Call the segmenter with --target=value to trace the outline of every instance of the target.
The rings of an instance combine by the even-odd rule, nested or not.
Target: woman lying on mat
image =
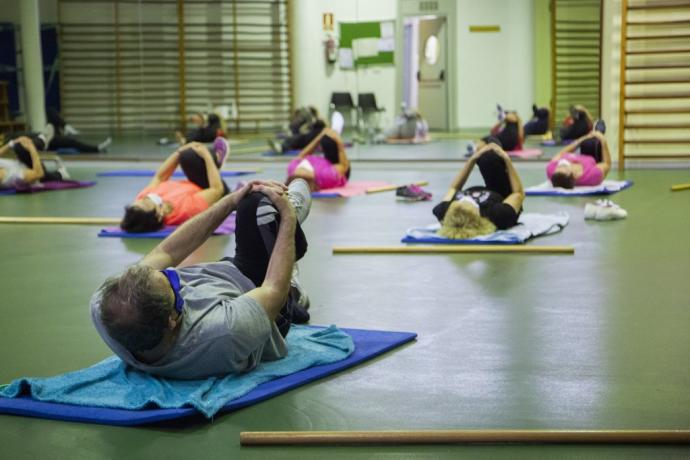
[[[11,151],[16,155],[17,160],[11,159],[0,159],[0,189],[14,189],[29,186],[38,182],[59,181],[70,178],[59,157],[49,159],[56,163],[56,168],[49,169],[45,161],[41,160],[38,151],[44,149],[46,144],[46,138],[41,135],[34,139],[24,136],[18,137],[0,148],[0,156],[4,156]]]
[[[439,235],[454,239],[465,239],[492,233],[497,230],[507,229],[516,225],[521,212],[525,195],[521,181],[508,155],[494,138],[470,157],[451,185],[442,202],[434,207],[433,213],[442,225]],[[462,190],[476,163],[484,180],[484,186],[475,186]]]
[[[385,143],[421,143],[430,141],[428,123],[417,110],[404,111],[396,118],[394,126],[386,130],[385,139]]]
[[[92,145],[81,141],[74,137],[78,132],[63,119],[61,115],[56,109],[49,107],[46,111],[47,124],[46,129],[52,130],[52,138],[48,144],[47,149],[53,151],[60,149],[74,149],[81,153],[101,153],[106,152],[113,140],[108,136],[104,141],[97,145]]]
[[[219,136],[214,143],[214,154],[204,144],[196,143],[186,144],[169,156],[160,167],[151,181],[137,196],[133,203],[125,207],[125,215],[119,225],[125,231],[135,233],[158,231],[165,225],[178,225],[206,209],[228,193],[228,186],[221,180],[220,170],[229,150],[227,141]],[[187,180],[176,181],[170,179],[179,164]]]
[[[590,133],[593,129],[605,133],[605,125],[603,120],[594,121],[591,115],[585,107],[581,105],[575,105],[570,108],[570,116],[566,118],[560,130],[560,137],[561,141],[570,141],[578,139]]]
[[[312,140],[288,166],[288,184],[295,178],[303,178],[308,182],[312,191],[345,186],[350,176],[350,163],[345,151],[344,143],[341,138],[334,130],[324,127],[318,136]],[[323,156],[312,154],[319,144],[323,152]]]
[[[523,129],[524,135],[545,135],[549,130],[549,116],[550,114],[549,109],[544,107],[540,108],[533,104],[532,106],[533,114],[532,118],[524,125]]]
[[[571,189],[575,186],[593,186],[601,184],[610,170],[611,160],[609,148],[603,133],[597,131],[593,131],[568,145],[547,164],[546,173],[553,186],[562,188]],[[579,154],[574,153],[579,147]]]
[[[207,117],[202,112],[197,112],[190,117],[189,121],[193,128],[185,135],[178,131],[176,131],[175,136],[178,143],[182,144],[194,142],[205,143],[212,143],[218,136],[222,136],[222,124],[219,116],[213,113],[209,113]]]
[[[483,138],[475,144],[471,142],[468,146],[468,152],[467,157],[471,156],[474,152],[482,148],[493,139],[498,139],[503,147],[506,151],[520,150],[524,141],[524,133],[522,123],[516,112],[512,111],[501,111],[499,117],[499,121],[491,130],[491,134]]]

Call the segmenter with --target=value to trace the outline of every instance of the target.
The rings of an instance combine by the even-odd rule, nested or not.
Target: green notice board
[[[351,23],[339,22],[340,32],[340,44],[339,42],[341,61],[344,53],[351,53],[354,66],[363,65],[390,64],[394,64],[394,21],[382,21]]]

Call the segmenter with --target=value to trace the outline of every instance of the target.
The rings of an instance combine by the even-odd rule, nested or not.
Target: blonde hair
[[[442,222],[442,225],[438,233],[441,236],[452,239],[466,239],[481,235],[491,234],[496,231],[496,227],[492,222],[485,218],[480,216],[473,208],[472,204],[465,202],[454,201],[449,207]]]

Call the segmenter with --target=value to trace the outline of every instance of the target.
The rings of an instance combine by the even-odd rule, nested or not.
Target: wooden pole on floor
[[[671,191],[675,191],[690,190],[690,183],[686,183],[688,184],[680,184],[674,185],[671,187]]]
[[[432,245],[396,246],[371,246],[333,247],[333,254],[457,254],[490,253],[515,253],[538,254],[574,254],[574,248],[569,246],[543,246],[509,245],[504,244],[484,245],[471,244],[443,245]]]
[[[0,224],[50,224],[83,225],[116,225],[121,222],[121,218],[95,217],[26,217],[0,216]]]
[[[427,430],[425,431],[323,431],[301,432],[240,432],[240,444],[244,446],[293,445],[406,444],[448,444],[493,443],[580,444],[690,444],[690,431],[686,430]]]
[[[376,193],[382,192],[393,191],[400,187],[401,186],[395,185],[389,185],[391,186],[376,187],[367,189],[366,192],[367,194]],[[413,185],[421,186],[425,186],[428,185],[428,181],[423,181],[419,182],[413,183]]]

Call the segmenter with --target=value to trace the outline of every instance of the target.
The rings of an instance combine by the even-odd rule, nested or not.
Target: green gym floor
[[[564,429],[690,429],[690,241],[690,191],[670,193],[669,185],[690,181],[690,169],[633,169],[610,177],[632,179],[635,186],[611,198],[630,212],[627,220],[611,222],[583,221],[583,206],[593,198],[527,197],[526,212],[568,211],[571,223],[560,233],[528,244],[575,246],[575,255],[331,255],[334,245],[395,245],[408,227],[433,223],[431,210],[462,163],[458,161],[372,161],[379,147],[359,147],[361,156],[353,161],[353,180],[383,180],[401,184],[428,179],[434,202],[397,203],[393,193],[315,201],[305,228],[311,247],[301,265],[301,279],[311,298],[312,324],[334,324],[344,327],[415,331],[418,339],[375,360],[248,408],[207,421],[201,418],[147,427],[123,428],[0,415],[0,457],[5,458],[344,458],[569,458],[687,458],[690,452],[679,446],[417,446],[389,447],[240,448],[239,431],[285,430]],[[0,383],[22,376],[48,376],[89,366],[111,354],[90,323],[88,298],[104,279],[144,256],[158,241],[96,238],[97,226],[1,225]],[[146,182],[146,178],[99,178],[95,188],[0,198],[0,216],[119,216],[124,206]],[[106,169],[155,167],[155,163],[71,162],[67,165],[76,179],[87,180]],[[234,236],[213,237],[186,262],[214,260],[233,252]],[[285,160],[232,163],[232,156],[226,169],[262,168],[261,174],[240,178],[285,178]],[[521,162],[516,165],[526,186],[543,181],[544,162]],[[433,144],[438,159],[457,159],[457,141],[440,140]],[[480,180],[475,173],[469,183]]]

